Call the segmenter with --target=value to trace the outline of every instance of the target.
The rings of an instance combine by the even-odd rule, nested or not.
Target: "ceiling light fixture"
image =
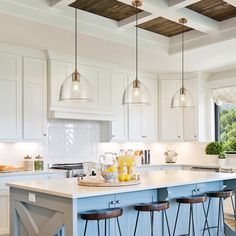
[[[185,75],[184,70],[184,26],[187,22],[187,19],[185,18],[180,18],[179,21],[180,24],[182,24],[182,84],[181,88],[176,91],[171,101],[171,108],[184,107],[194,107],[194,100],[191,93],[185,88],[184,83],[184,79]]]
[[[60,90],[59,101],[82,101],[87,102],[92,101],[92,97],[91,86],[88,80],[83,76],[79,73],[78,68],[78,47],[77,43],[78,35],[78,26],[77,28],[78,23],[77,8],[75,8],[75,69],[73,73],[68,77],[65,79],[61,86]]]
[[[142,1],[140,0],[134,0],[132,3],[132,4],[136,9],[136,76],[135,74],[136,77],[134,81],[128,85],[123,94],[122,105],[128,104],[131,105],[150,105],[150,96],[148,90],[144,84],[138,79],[138,7],[140,7],[142,5]]]

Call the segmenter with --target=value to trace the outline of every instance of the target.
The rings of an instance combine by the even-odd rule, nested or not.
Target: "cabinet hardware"
[[[115,135],[112,135],[112,138],[115,138]]]
[[[116,203],[116,201],[111,201],[110,203],[111,205],[115,205]]]
[[[118,200],[117,199],[116,204],[120,204],[121,202],[122,201]]]
[[[194,138],[197,138],[197,135],[194,135]]]
[[[44,133],[43,136],[47,137],[46,136],[48,135]]]
[[[180,138],[180,136],[177,137]]]

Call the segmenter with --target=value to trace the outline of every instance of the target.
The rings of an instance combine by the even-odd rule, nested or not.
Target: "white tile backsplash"
[[[99,122],[87,121],[60,120],[50,120],[48,124],[48,140],[47,151],[48,161],[52,163],[59,162],[59,163],[66,162],[71,162],[92,161],[96,160],[97,152],[97,144],[99,141],[99,136],[100,131],[99,126]]]

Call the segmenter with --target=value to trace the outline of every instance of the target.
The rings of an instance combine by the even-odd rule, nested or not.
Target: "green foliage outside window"
[[[220,139],[222,143],[223,141],[224,150],[227,151],[236,151],[236,106],[234,105],[225,105],[221,107],[220,108]]]

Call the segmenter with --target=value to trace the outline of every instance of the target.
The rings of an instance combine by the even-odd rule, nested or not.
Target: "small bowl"
[[[111,182],[115,182],[117,180],[118,174],[117,172],[103,172],[105,171],[101,172],[101,176],[103,177],[105,181]]]

